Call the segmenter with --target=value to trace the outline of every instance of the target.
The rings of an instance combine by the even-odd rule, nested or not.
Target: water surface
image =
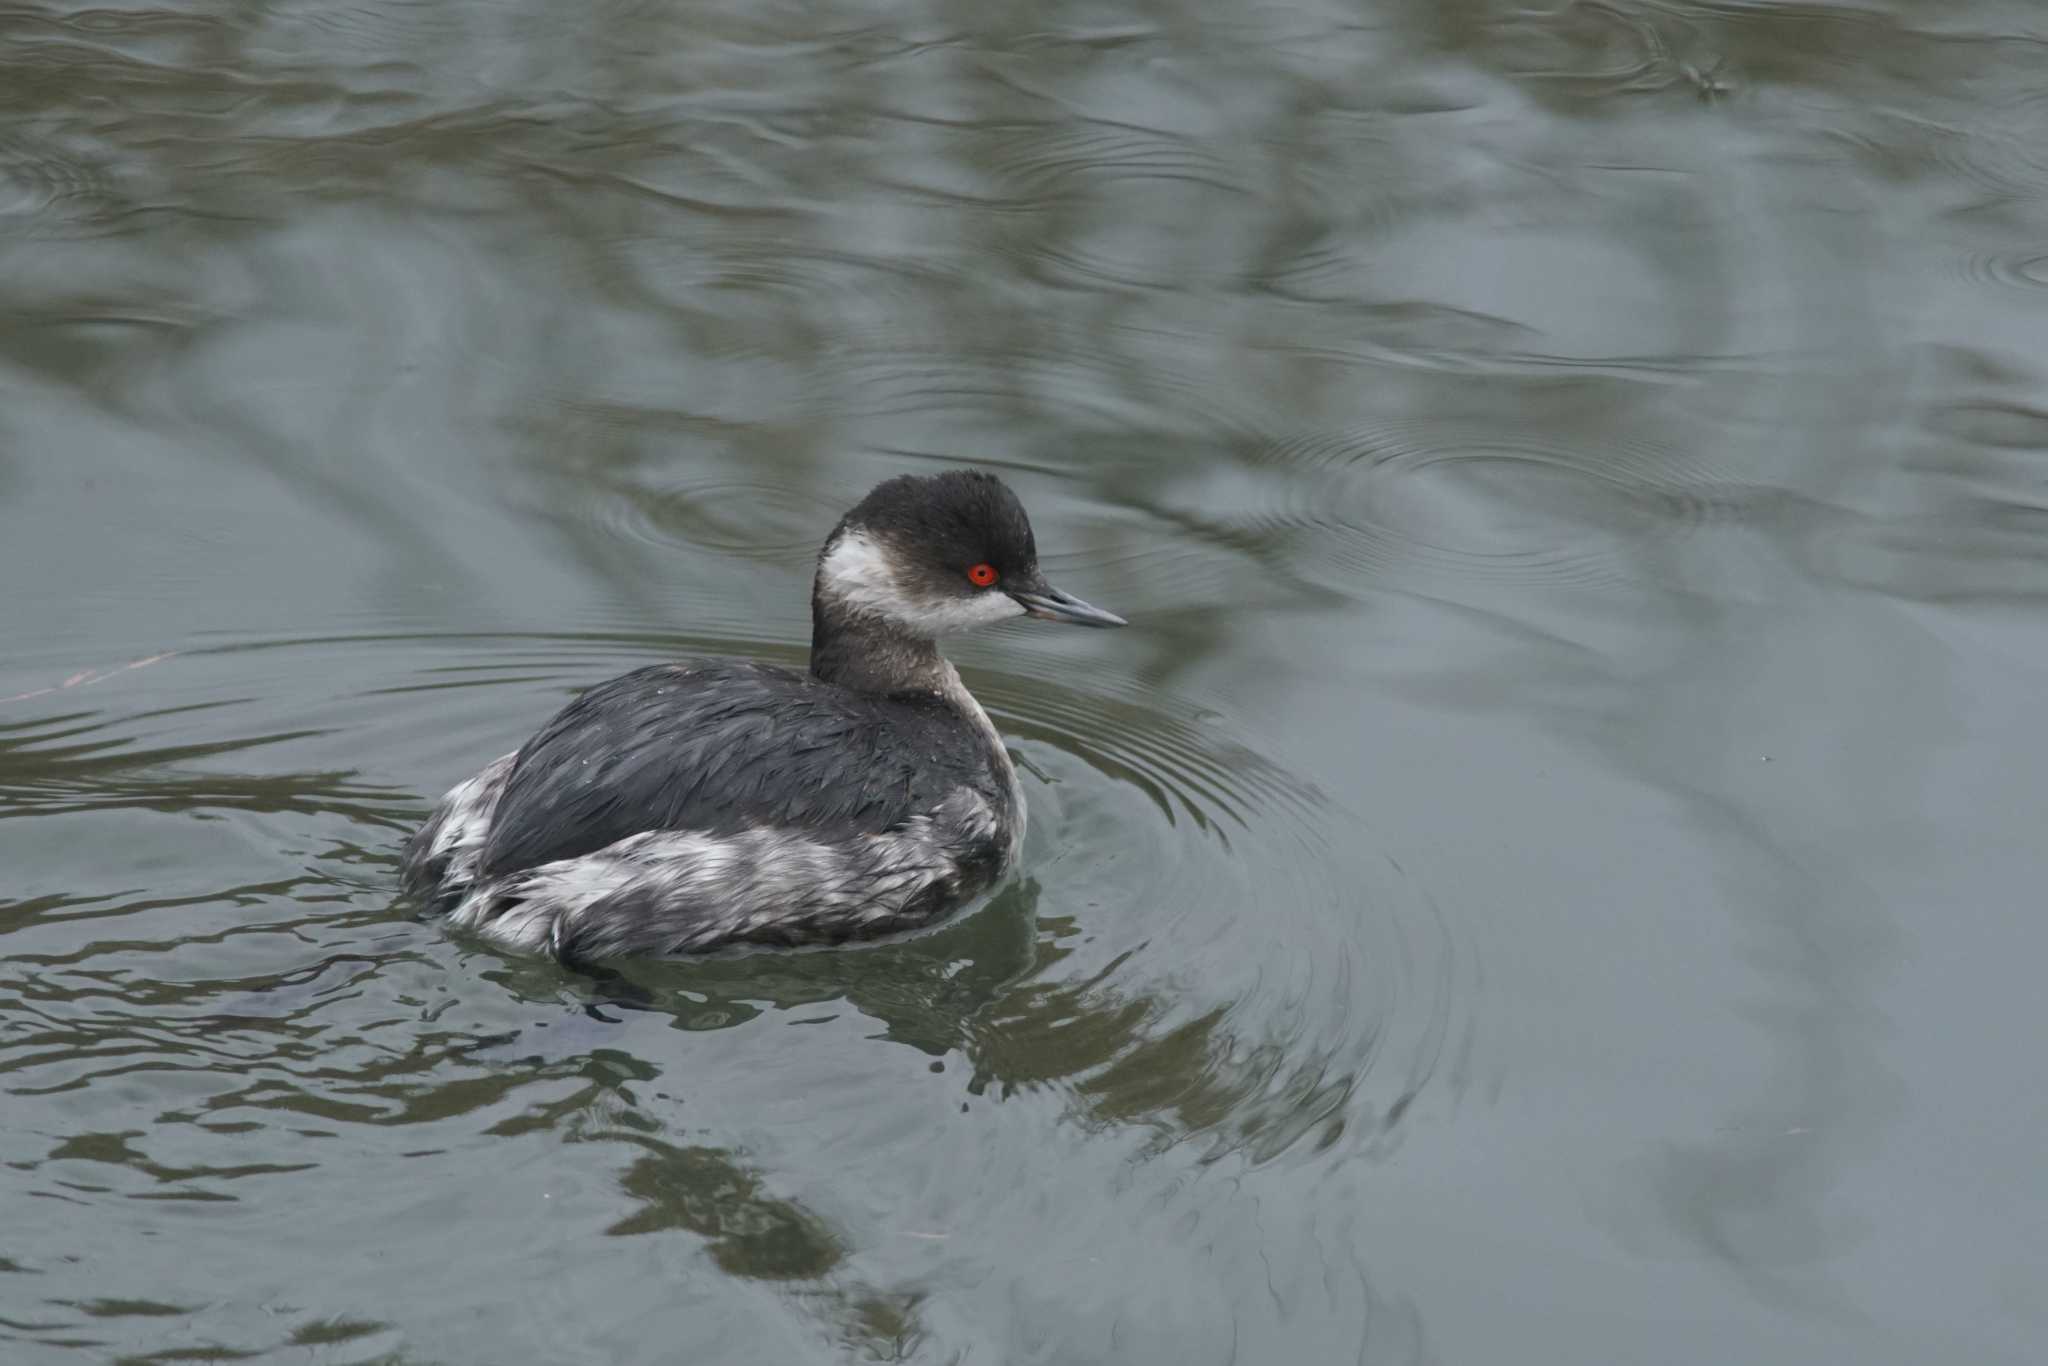
[[[2048,13],[2026,0],[1108,5],[324,2],[8,10],[0,30],[0,1353],[8,1362],[231,1359],[289,1362],[2022,1362],[2048,1351],[2041,824],[2048,797]],[[599,981],[452,937],[393,902],[397,847],[437,794],[522,738],[580,686],[641,663],[706,651],[801,662],[810,556],[838,513],[879,477],[965,461],[1001,471],[1026,499],[1054,580],[1132,619],[1120,634],[1004,627],[955,651],[1025,771],[1033,822],[1018,877],[936,934],[860,950],[632,966]]]

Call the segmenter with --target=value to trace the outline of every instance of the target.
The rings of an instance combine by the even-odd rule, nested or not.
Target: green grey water
[[[2035,0],[1414,0],[1256,5],[245,0],[75,8],[29,0],[0,19],[0,1361],[514,1362],[2034,1362],[2048,1352],[2041,828],[2048,774],[2048,11]],[[647,661],[704,651],[801,660],[812,552],[838,513],[879,477],[961,461],[1002,471],[1027,501],[1054,580],[1133,621],[1118,634],[1007,626],[954,652],[1020,759],[1033,818],[1016,880],[934,935],[853,951],[630,966],[607,982],[484,949],[393,903],[397,845],[439,792],[519,741],[578,687]]]

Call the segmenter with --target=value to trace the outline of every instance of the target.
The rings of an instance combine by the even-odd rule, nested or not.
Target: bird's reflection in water
[[[774,1175],[731,1148],[672,1142],[640,1101],[659,1081],[659,1068],[617,1047],[572,1042],[663,1015],[684,1031],[733,1028],[773,1011],[796,1013],[843,1002],[882,1026],[871,1038],[940,1058],[959,1055],[970,1065],[966,1091],[1000,1098],[1028,1090],[1057,1089],[1080,1125],[1144,1129],[1153,1147],[1204,1135],[1219,1149],[1285,1147],[1319,1124],[1335,1126],[1346,1088],[1331,1082],[1290,1089],[1273,1085],[1279,1049],[1246,1047],[1232,1037],[1225,1009],[1170,1021],[1165,1003],[1111,985],[1103,975],[1065,980],[1052,970],[1071,955],[1076,926],[1065,917],[1040,914],[1040,887],[1029,881],[1009,887],[976,913],[914,938],[837,951],[763,952],[708,958],[579,967],[579,1020],[558,1022],[544,1041],[530,1032],[487,1044],[485,1052],[510,1061],[538,1043],[552,1073],[579,1072],[587,1084],[510,1122],[514,1130],[554,1129],[573,1141],[610,1141],[630,1148],[617,1180],[636,1207],[605,1230],[612,1236],[694,1234],[713,1263],[726,1274],[777,1285],[859,1350],[893,1358],[920,1338],[919,1293],[848,1282],[846,1238],[819,1214],[772,1190]],[[508,985],[544,990],[554,964],[512,966]],[[564,1043],[580,1051],[575,1061],[561,1056]]]

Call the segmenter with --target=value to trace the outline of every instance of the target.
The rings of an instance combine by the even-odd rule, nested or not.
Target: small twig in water
[[[0,704],[16,702],[53,694],[66,689],[93,684],[122,673],[144,668],[175,656],[177,651],[166,651],[151,656],[135,660],[112,668],[83,670],[55,685],[0,698]]]
[[[1680,71],[1693,86],[1702,102],[1710,103],[1733,92],[1733,85],[1719,75],[1726,60],[1725,55],[1704,67],[1691,63],[1680,64]]]

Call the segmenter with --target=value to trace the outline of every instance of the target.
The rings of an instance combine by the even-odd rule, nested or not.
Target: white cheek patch
[[[891,618],[901,598],[889,560],[882,548],[858,529],[850,529],[833,541],[822,558],[818,572],[821,588],[849,608]]]
[[[859,529],[849,529],[829,546],[819,565],[820,589],[850,610],[874,614],[924,637],[934,637],[959,632],[1024,615],[1024,607],[997,590],[964,591],[959,595],[916,600],[902,591],[888,552]]]

